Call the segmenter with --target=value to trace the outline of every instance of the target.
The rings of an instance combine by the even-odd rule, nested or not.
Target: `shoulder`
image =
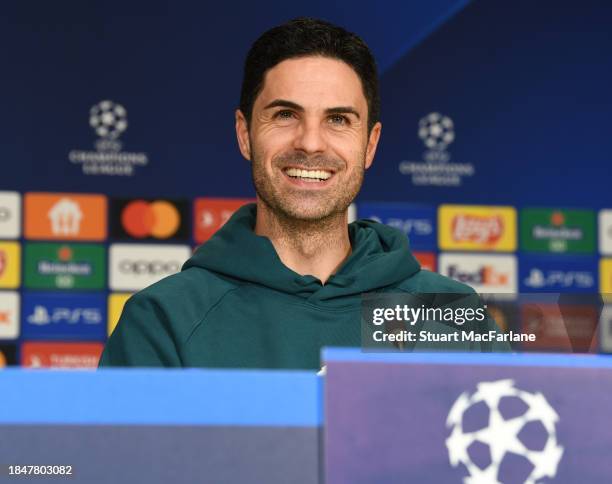
[[[399,289],[415,293],[444,293],[467,294],[476,292],[472,287],[437,273],[422,269],[415,274],[401,283],[398,287]]]
[[[194,267],[166,277],[132,295],[126,304],[126,310],[137,307],[149,314],[153,320],[162,320],[173,328],[176,333],[184,336],[202,319],[211,308],[227,294],[239,286],[222,278],[211,272],[201,268]]]

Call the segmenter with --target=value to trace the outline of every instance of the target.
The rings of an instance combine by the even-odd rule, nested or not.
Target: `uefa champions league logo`
[[[104,100],[93,106],[90,110],[90,114],[89,123],[99,137],[112,140],[116,139],[126,130],[128,125],[127,118],[127,111],[122,105],[109,100]]]
[[[122,151],[123,146],[119,138],[126,130],[128,126],[127,109],[121,104],[108,99],[98,102],[89,109],[89,125],[94,131],[98,138],[95,143],[95,151],[73,150],[69,152],[69,160],[75,164],[81,164],[84,175],[110,175],[131,176],[135,174],[136,167],[148,165],[148,154],[141,152],[130,152]]]
[[[448,415],[446,425],[452,430],[446,441],[450,463],[454,468],[463,463],[470,475],[464,478],[464,484],[501,484],[499,480],[500,465],[506,454],[514,454],[527,460],[531,466],[531,470],[524,484],[539,484],[543,478],[554,478],[564,450],[558,443],[556,435],[556,426],[559,416],[541,393],[532,393],[515,388],[513,379],[506,379],[490,382],[482,382],[477,385],[477,391],[471,395],[466,392],[462,393],[453,405]],[[488,411],[488,424],[483,428],[469,432],[464,430],[464,415],[476,405],[483,403]],[[521,439],[520,435],[525,426],[533,422],[541,424],[546,434],[546,440],[541,449],[530,448]],[[515,397],[524,403],[525,410],[521,415],[505,419],[500,408],[500,401],[506,397]],[[489,462],[478,466],[471,457],[470,450],[473,443],[487,447],[490,455]]]
[[[476,171],[472,163],[450,163],[451,157],[448,148],[456,139],[455,122],[448,116],[439,112],[431,112],[419,119],[417,134],[427,150],[422,154],[422,160],[418,161],[403,160],[399,164],[399,170],[401,174],[411,176],[412,184],[418,186],[431,186],[458,187],[462,185],[463,177],[472,177]]]
[[[454,124],[451,118],[436,112],[432,112],[419,121],[418,135],[429,150],[443,151],[455,140]]]

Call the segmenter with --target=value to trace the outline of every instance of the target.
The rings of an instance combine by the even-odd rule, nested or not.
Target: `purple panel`
[[[466,392],[470,406],[459,413],[463,437],[483,427],[492,427],[491,415],[497,408],[505,426],[512,418],[523,419],[516,432],[493,440],[503,448],[511,443],[513,434],[523,444],[538,452],[549,439],[553,450],[545,455],[548,462],[555,457],[554,450],[563,447],[554,482],[576,484],[612,482],[612,462],[608,454],[612,448],[612,426],[610,415],[612,404],[612,369],[599,368],[533,367],[382,363],[327,361],[325,451],[327,484],[404,483],[408,482],[461,483],[469,473],[461,458],[454,468],[450,463],[446,442],[454,425],[446,426],[449,411],[462,393]],[[504,454],[495,471],[500,482],[524,482],[535,466],[518,451]],[[482,433],[467,450],[470,462],[490,470],[492,448],[480,441],[487,439]],[[485,405],[480,395],[495,395],[491,390],[475,396],[478,383],[505,380],[512,380],[504,391],[498,393],[497,404]],[[550,406],[558,415],[558,419],[541,417]],[[557,446],[546,429],[544,425],[552,425]],[[540,391],[547,403],[536,409]],[[523,397],[535,399],[526,405]],[[534,413],[525,415],[530,407]],[[455,452],[463,446],[454,445]],[[496,482],[491,479],[477,482]]]

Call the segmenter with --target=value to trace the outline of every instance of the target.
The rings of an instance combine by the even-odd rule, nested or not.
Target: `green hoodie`
[[[407,236],[398,230],[373,221],[359,220],[348,225],[352,254],[324,286],[316,277],[299,275],[282,263],[269,239],[254,234],[256,204],[249,204],[239,209],[223,227],[184,264],[180,273],[167,277],[132,296],[127,302],[118,324],[106,345],[99,366],[139,366],[320,369],[320,349],[325,346],[361,346],[361,294],[369,292],[423,293],[474,293],[470,287],[435,273],[423,270],[409,250]],[[467,350],[491,350],[472,344]],[[495,328],[494,322],[488,320],[488,328]]]

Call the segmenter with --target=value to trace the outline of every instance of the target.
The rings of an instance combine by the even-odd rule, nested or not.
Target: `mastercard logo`
[[[163,239],[171,237],[177,232],[181,223],[181,217],[179,211],[172,203],[162,200],[150,202],[142,200],[136,200],[127,204],[124,208],[121,214],[121,221],[123,228],[131,237],[138,238],[155,237],[153,238]]]
[[[7,365],[7,361],[2,351],[0,351],[0,368],[2,368],[6,366]]]

